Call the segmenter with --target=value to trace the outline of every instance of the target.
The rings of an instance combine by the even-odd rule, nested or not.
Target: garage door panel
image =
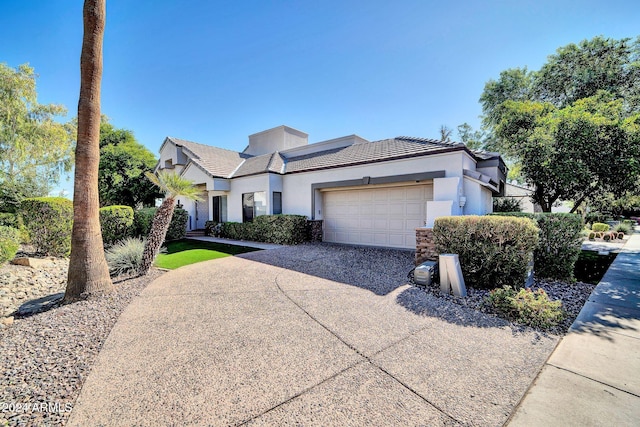
[[[324,205],[324,240],[329,242],[410,248],[415,248],[415,228],[423,225],[426,218],[426,201],[431,199],[432,190],[430,185],[407,186],[327,191],[323,193]]]

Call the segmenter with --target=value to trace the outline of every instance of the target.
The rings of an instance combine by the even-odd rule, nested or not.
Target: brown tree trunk
[[[102,71],[102,46],[105,24],[106,0],[85,0],[83,13],[84,31],[81,55],[81,84],[78,108],[78,129],[75,164],[74,201],[74,221],[72,233],[72,244],[65,301],[74,301],[98,293],[110,292],[114,290],[104,253],[99,217],[98,176],[99,157],[100,95]]]
[[[150,232],[145,245],[141,264],[138,271],[140,275],[144,275],[148,273],[155,259],[159,252],[161,246],[165,239],[173,214],[176,202],[175,197],[166,197],[162,204],[157,210],[154,216]]]

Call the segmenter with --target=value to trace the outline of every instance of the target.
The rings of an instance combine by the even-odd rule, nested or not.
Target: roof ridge
[[[197,142],[169,136],[167,138],[175,142],[179,141],[181,142],[185,142],[189,144],[193,144],[205,147],[206,148],[220,150],[228,151],[237,154],[242,154],[250,157],[254,157],[253,156],[245,153],[225,148],[210,145]]]

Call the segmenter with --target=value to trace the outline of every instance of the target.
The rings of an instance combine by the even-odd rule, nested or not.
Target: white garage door
[[[426,218],[426,201],[433,198],[433,185],[413,185],[376,188],[340,190],[327,190],[323,194],[324,241],[338,243],[405,248],[415,248],[415,229],[424,225]]]

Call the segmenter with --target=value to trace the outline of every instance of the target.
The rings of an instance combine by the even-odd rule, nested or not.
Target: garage
[[[368,186],[364,188],[327,189],[323,191],[324,241],[336,243],[415,249],[415,229],[424,225],[426,217],[426,201],[433,199],[433,185],[417,184],[416,185],[376,186]]]

